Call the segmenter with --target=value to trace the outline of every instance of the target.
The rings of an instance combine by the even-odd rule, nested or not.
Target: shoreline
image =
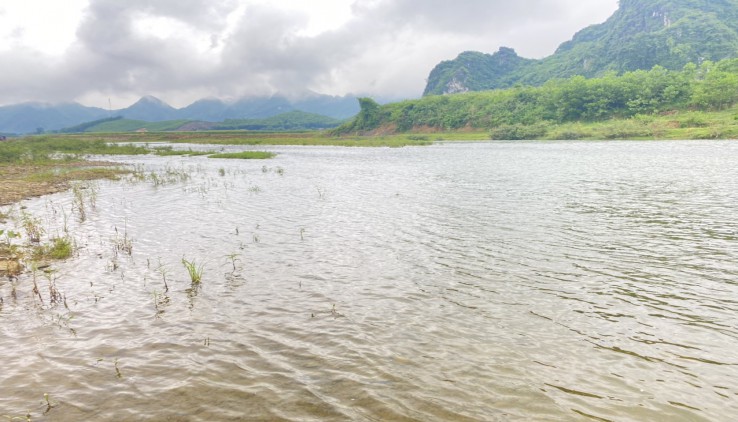
[[[75,161],[46,164],[34,164],[30,165],[16,164],[6,164],[0,165],[0,206],[6,206],[13,205],[24,200],[65,191],[71,188],[71,183],[75,181],[82,181],[106,179],[116,179],[121,175],[131,172],[122,168],[121,164],[97,161]]]

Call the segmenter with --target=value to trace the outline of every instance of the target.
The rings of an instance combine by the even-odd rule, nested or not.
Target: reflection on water
[[[67,228],[77,243],[77,256],[35,276],[44,299],[53,283],[67,303],[41,304],[32,290],[32,274],[0,282],[0,415],[45,420],[525,420],[730,420],[738,411],[738,145],[734,142],[528,143],[443,144],[425,148],[377,149],[278,147],[279,157],[268,162],[149,157],[128,159],[146,170],[142,181],[101,182],[83,223],[75,211],[71,192],[27,202],[29,212],[42,216],[48,237]],[[203,265],[201,283],[192,283],[182,259]]]

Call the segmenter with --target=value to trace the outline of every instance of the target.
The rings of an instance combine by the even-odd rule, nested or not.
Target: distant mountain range
[[[700,63],[706,60],[716,61],[738,57],[738,0],[620,0],[620,8],[604,23],[590,26],[578,32],[573,39],[562,44],[553,55],[540,60],[520,58],[513,49],[504,47],[494,54],[463,52],[456,59],[440,63],[430,73],[424,95],[433,95],[506,88],[516,85],[541,85],[552,79],[581,75],[587,77],[601,76],[609,71],[620,72],[652,69],[656,64],[671,70],[679,70],[688,63]]]
[[[228,102],[217,99],[202,99],[186,107],[178,109],[173,107],[153,96],[145,96],[128,108],[117,110],[109,110],[93,107],[87,107],[77,103],[56,104],[26,103],[0,107],[0,133],[13,134],[21,134],[59,130],[92,121],[112,117],[121,117],[127,120],[154,122],[177,120],[186,120],[212,122],[221,122],[234,119],[263,119],[294,111],[298,111],[325,116],[340,120],[351,117],[359,111],[359,105],[356,97],[350,96],[339,97],[314,94],[297,100],[291,100],[283,96],[245,98],[232,102]]]

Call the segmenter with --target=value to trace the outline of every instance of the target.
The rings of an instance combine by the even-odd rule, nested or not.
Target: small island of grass
[[[276,155],[275,153],[264,151],[242,151],[244,152],[228,153],[221,153],[210,155],[209,154],[208,158],[233,159],[269,159],[275,157]]]

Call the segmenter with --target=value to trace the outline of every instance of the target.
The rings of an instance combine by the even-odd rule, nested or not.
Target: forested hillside
[[[659,66],[647,71],[639,70],[618,75],[613,71],[599,78],[588,79],[580,76],[550,81],[540,87],[524,87],[441,96],[433,96],[381,106],[370,99],[360,99],[361,110],[355,119],[339,128],[340,133],[396,132],[470,129],[475,130],[490,130],[506,139],[527,139],[539,137],[549,124],[602,121],[615,118],[629,118],[671,113],[677,110],[691,110],[714,111],[725,110],[738,102],[738,58],[715,63],[707,61],[701,65],[687,64],[682,71],[671,71]]]
[[[573,39],[562,44],[554,54],[541,60],[529,60],[518,57],[512,50],[504,48],[492,55],[472,52],[462,53],[457,59],[440,63],[430,74],[424,95],[442,94],[510,87],[516,84],[540,85],[552,79],[580,75],[588,77],[601,76],[610,71],[621,72],[651,69],[655,64],[671,70],[679,70],[688,63],[698,63],[738,57],[738,0],[620,0],[620,8],[604,23],[590,26],[577,33]]]

